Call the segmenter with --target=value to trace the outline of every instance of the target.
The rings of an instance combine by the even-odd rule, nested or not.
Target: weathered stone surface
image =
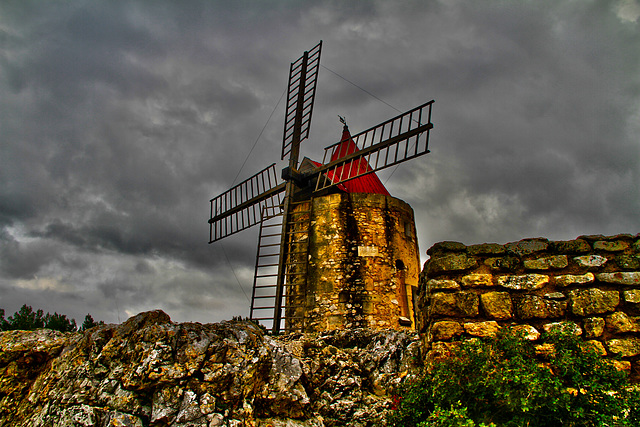
[[[566,311],[567,303],[566,301],[561,301],[551,300],[535,295],[525,295],[516,300],[516,311],[519,318],[523,319],[542,318],[540,319],[564,317]]]
[[[463,243],[452,241],[442,241],[444,242],[439,242],[435,244],[427,250],[427,254],[433,257],[438,257],[440,253],[454,252],[465,251],[467,247]]]
[[[460,254],[453,254],[437,258],[433,258],[427,261],[427,269],[428,273],[434,273],[452,271],[462,271],[474,267],[476,264],[476,260],[464,253]]]
[[[506,244],[505,247],[508,252],[513,253],[519,256],[526,255],[537,252],[543,251],[547,249],[549,245],[548,239],[537,238],[535,239],[526,239],[516,242]]]
[[[585,338],[596,338],[602,336],[605,326],[605,320],[600,317],[591,317],[583,319],[583,325],[585,333]]]
[[[569,254],[582,253],[586,253],[591,251],[591,247],[588,242],[582,239],[575,239],[577,240],[565,241],[556,241],[550,242],[550,246],[552,247],[555,252]]]
[[[544,295],[544,298],[548,299],[557,300],[562,300],[566,298],[566,296],[564,293],[560,292],[551,292],[553,293],[548,293]]]
[[[473,255],[498,255],[506,252],[505,246],[493,243],[486,243],[484,244],[473,245],[468,247],[468,252]]]
[[[533,290],[543,288],[549,281],[549,276],[540,274],[526,274],[524,275],[510,275],[498,277],[498,284],[503,287],[514,290]]]
[[[579,256],[572,259],[581,267],[591,268],[604,266],[603,265],[607,262],[607,258],[599,255],[587,255],[583,256]]]
[[[535,270],[562,269],[568,266],[568,259],[566,255],[556,255],[552,256],[534,259],[524,261],[524,266],[526,269]]]
[[[628,316],[626,313],[618,311],[606,317],[606,325],[609,330],[614,333],[640,332],[640,318]]]
[[[612,339],[607,342],[607,346],[610,352],[619,355],[623,357],[627,357],[636,356],[640,354],[640,338],[636,337],[629,337],[631,338]]]
[[[578,285],[590,283],[594,282],[595,278],[594,273],[589,272],[581,275],[563,275],[555,276],[555,282],[557,286],[564,287],[572,285]]]
[[[626,290],[623,292],[624,298],[625,301],[629,303],[634,303],[635,304],[640,303],[640,289],[634,289],[630,290]]]
[[[597,280],[602,281],[600,282],[631,286],[636,285],[640,285],[640,272],[616,272],[614,273],[601,273],[596,275]]]
[[[462,277],[461,282],[464,287],[488,287],[493,286],[493,275],[489,274],[470,274]]]
[[[478,297],[475,293],[462,291],[461,292],[451,293],[433,293],[432,298],[430,311],[433,316],[460,317],[475,317],[479,311],[479,301]]]
[[[524,338],[530,341],[535,341],[539,339],[541,334],[536,328],[530,325],[525,324],[521,324],[512,327],[511,329],[513,333],[517,334],[521,334]]]
[[[505,257],[489,258],[484,261],[484,264],[488,266],[493,270],[502,271],[512,271],[516,269],[521,263],[521,259],[518,257],[514,257]]]
[[[464,331],[463,327],[459,322],[451,321],[438,321],[440,322],[435,322],[431,329],[431,339],[434,341],[450,340],[453,337],[461,335]]]
[[[627,242],[619,241],[596,241],[593,245],[594,250],[601,250],[611,252],[616,252],[623,251],[629,247],[629,245]]]
[[[640,269],[640,255],[636,254],[632,255],[620,255],[615,257],[615,262],[620,268],[625,269],[632,269],[636,270]]]
[[[432,279],[427,282],[427,289],[431,291],[438,290],[456,289],[460,289],[460,285],[454,280],[442,279],[443,280],[437,279]]]
[[[581,327],[577,324],[573,322],[569,321],[564,321],[560,322],[556,322],[545,324],[543,325],[543,329],[547,332],[565,331],[566,332],[572,333],[577,336],[580,336],[583,332]]]
[[[569,294],[570,307],[573,314],[580,316],[586,316],[614,311],[619,304],[620,296],[619,291],[606,291],[596,288],[589,288],[570,291]]]
[[[489,318],[498,319],[507,319],[511,318],[513,309],[512,302],[509,292],[489,292],[480,295],[480,299],[483,310]]]
[[[421,345],[416,333],[362,329],[325,332],[313,335],[269,337],[253,324],[244,322],[226,322],[208,325],[172,323],[166,314],[158,311],[138,315],[119,325],[100,326],[83,333],[62,334],[44,330],[30,332],[16,331],[0,333],[0,426],[182,426],[215,426],[268,425],[318,427],[326,425],[379,425],[389,407],[391,391],[407,374],[418,371]]]
[[[604,346],[600,341],[596,340],[589,340],[582,343],[581,347],[584,351],[588,351],[590,350],[595,351],[598,355],[602,356],[606,356],[607,352]]]
[[[477,337],[486,338],[495,337],[500,327],[497,322],[493,321],[486,321],[482,322],[470,322],[464,323],[464,328],[467,333],[473,336]]]

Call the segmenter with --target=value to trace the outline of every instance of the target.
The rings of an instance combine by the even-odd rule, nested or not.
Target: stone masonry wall
[[[620,367],[633,373],[634,378],[640,376],[640,235],[625,235],[612,236],[583,236],[571,241],[550,241],[542,238],[528,239],[506,244],[484,244],[467,246],[457,242],[443,242],[435,245],[426,252],[432,257],[425,263],[421,278],[420,293],[421,314],[419,328],[434,351],[449,341],[460,338],[493,336],[502,327],[513,326],[524,329],[531,340],[537,340],[541,332],[560,326],[568,326],[585,340],[590,342],[603,355],[621,357]]]

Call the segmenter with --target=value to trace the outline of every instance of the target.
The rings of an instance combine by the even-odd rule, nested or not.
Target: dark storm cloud
[[[408,1],[294,2],[223,1],[5,2],[0,3],[0,237],[2,306],[11,312],[27,301],[80,318],[88,311],[111,322],[144,309],[164,308],[177,320],[212,321],[247,313],[257,232],[253,229],[207,247],[208,200],[273,162],[279,162],[284,104],[276,105],[286,87],[289,64],[323,38],[324,42],[311,135],[302,148],[303,154],[320,160],[322,148],[340,139],[338,114],[346,116],[354,133],[431,99],[436,99],[430,155],[381,173],[391,192],[414,206],[422,252],[438,240],[459,240],[469,244],[540,236],[565,240],[581,234],[639,232],[640,42],[637,1],[521,2]]]

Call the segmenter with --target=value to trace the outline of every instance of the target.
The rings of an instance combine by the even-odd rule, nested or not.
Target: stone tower
[[[413,210],[408,204],[390,195],[375,174],[371,174],[347,182],[331,194],[315,197],[297,208],[306,220],[299,223],[309,225],[309,234],[301,234],[301,239],[308,239],[308,250],[306,264],[306,281],[298,286],[292,283],[287,296],[287,329],[309,332],[364,327],[375,329],[415,329],[414,306],[413,300],[417,292],[420,261]],[[342,140],[352,142],[346,125]],[[305,159],[307,165],[314,163]]]

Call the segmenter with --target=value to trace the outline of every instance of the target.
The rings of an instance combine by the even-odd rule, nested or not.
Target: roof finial
[[[342,122],[345,127],[348,127],[346,121],[346,119],[342,116],[338,115],[338,116],[339,117],[341,124]]]

